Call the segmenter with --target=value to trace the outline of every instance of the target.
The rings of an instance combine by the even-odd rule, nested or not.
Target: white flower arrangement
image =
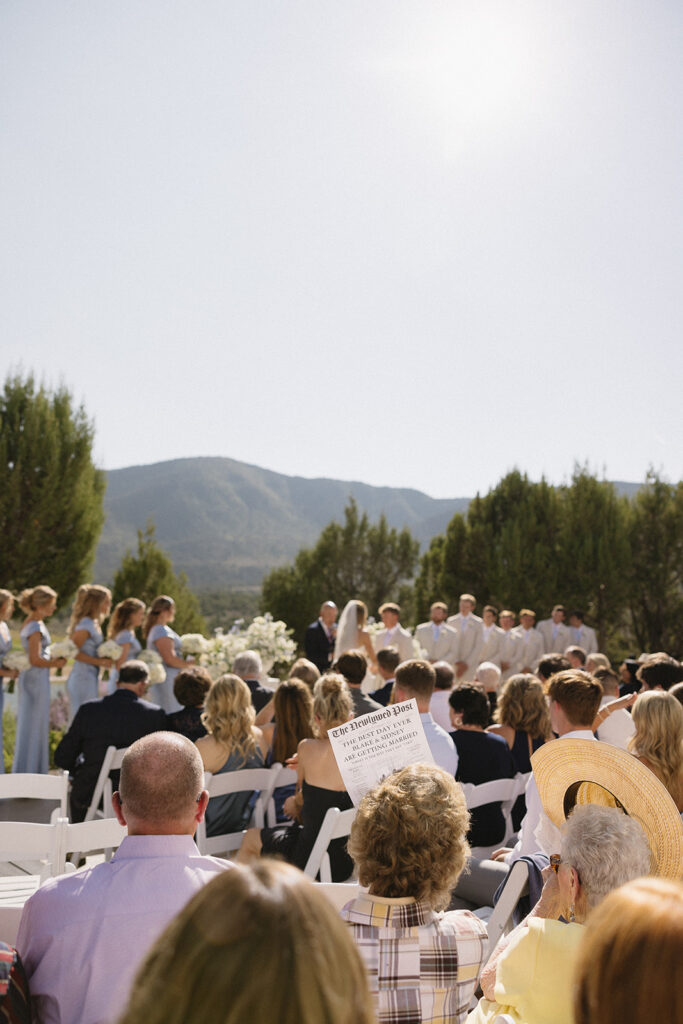
[[[235,656],[247,648],[242,634],[233,632],[226,634],[220,628],[215,631],[214,639],[205,640],[205,648],[200,657],[200,665],[206,668],[214,681],[222,675],[231,671]]]
[[[112,661],[116,661],[120,658],[123,651],[122,647],[112,639],[108,639],[99,645],[98,650],[97,648],[98,657],[111,659]]]
[[[201,634],[194,633],[184,634],[180,637],[183,657],[192,656],[199,657],[204,653],[207,648],[208,642]]]
[[[147,666],[149,673],[149,684],[155,684],[163,683],[166,678],[166,673],[162,659],[158,652],[146,649],[140,652],[136,660],[140,660]]]
[[[72,659],[77,655],[79,650],[76,644],[71,639],[67,638],[53,643],[47,648],[46,657],[51,660],[62,658],[68,660]]]
[[[4,667],[22,672],[30,668],[30,662],[28,657],[23,650],[12,650],[5,655],[2,663]]]
[[[264,672],[269,672],[273,665],[280,662],[288,664],[293,661],[296,653],[296,643],[290,638],[293,630],[289,629],[283,620],[274,620],[270,612],[264,615],[255,617],[245,632],[246,649],[253,649],[260,653],[263,662]]]

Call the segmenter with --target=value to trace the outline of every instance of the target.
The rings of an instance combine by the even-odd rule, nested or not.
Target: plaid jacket
[[[391,899],[362,894],[342,909],[341,916],[351,926],[355,941],[365,963],[380,1024],[455,1024],[464,1020],[475,989],[478,973],[487,949],[487,935],[485,925],[469,911],[434,912],[426,903],[410,899]]]

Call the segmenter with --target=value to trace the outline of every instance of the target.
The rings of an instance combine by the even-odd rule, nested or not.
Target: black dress
[[[302,787],[303,798],[302,823],[261,829],[262,853],[279,856],[303,870],[305,867],[328,809],[335,807],[343,811],[351,808],[353,804],[347,792],[331,790],[313,785],[304,780]],[[346,850],[347,839],[344,837],[331,841],[328,851],[333,882],[345,881],[353,872],[353,862]]]
[[[450,733],[458,752],[458,766],[456,778],[460,782],[478,785],[498,779],[515,777],[515,769],[511,751],[503,737],[488,733],[461,729]],[[505,821],[499,801],[472,809],[468,841],[473,846],[490,846],[505,841]]]

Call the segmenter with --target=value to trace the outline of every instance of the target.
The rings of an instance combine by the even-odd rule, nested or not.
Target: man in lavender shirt
[[[192,837],[203,818],[209,795],[203,787],[203,767],[198,751],[189,740],[177,733],[155,732],[133,743],[123,759],[119,789],[112,798],[117,819],[128,828],[128,834],[110,862],[48,881],[26,903],[21,920],[17,943],[28,977],[35,1020],[43,1024],[104,1024],[118,1020],[124,1008],[133,979],[147,951],[172,919],[202,886],[230,865],[226,861],[200,855]]]

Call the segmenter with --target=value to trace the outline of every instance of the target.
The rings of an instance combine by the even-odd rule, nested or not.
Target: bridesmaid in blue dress
[[[102,586],[86,584],[79,587],[73,609],[69,627],[69,633],[72,640],[79,649],[67,682],[70,708],[70,722],[74,718],[81,704],[98,698],[98,687],[99,671],[101,667],[112,669],[113,663],[111,659],[98,657],[97,652],[99,646],[103,641],[101,622],[108,613],[111,606],[111,594],[108,588]]]
[[[119,668],[128,661],[136,659],[141,651],[141,645],[135,633],[135,629],[141,626],[145,615],[145,606],[143,602],[135,598],[127,598],[115,605],[108,627],[108,638],[112,639],[122,648],[122,652],[110,674],[108,689],[110,695],[115,692]]]
[[[43,620],[53,614],[56,607],[57,595],[53,589],[44,585],[22,591],[18,603],[27,616],[20,634],[22,645],[29,659],[31,667],[20,674],[18,682],[17,732],[12,772],[48,774],[49,768],[49,750],[50,668],[62,668],[66,662],[65,658],[49,659],[44,656],[50,642],[50,636]]]
[[[9,590],[0,589],[0,774],[5,772],[4,766],[2,721],[4,697],[2,683],[2,678],[16,679],[20,673],[15,669],[6,668],[2,666],[3,659],[12,650],[12,640],[8,622],[14,611],[14,598]]]
[[[143,632],[146,639],[146,649],[155,650],[162,658],[167,676],[164,682],[150,686],[149,699],[160,706],[168,714],[180,711],[182,706],[176,699],[173,692],[173,684],[176,676],[181,669],[189,668],[193,663],[183,660],[180,637],[169,627],[175,616],[175,602],[165,594],[155,598],[147,614]]]

